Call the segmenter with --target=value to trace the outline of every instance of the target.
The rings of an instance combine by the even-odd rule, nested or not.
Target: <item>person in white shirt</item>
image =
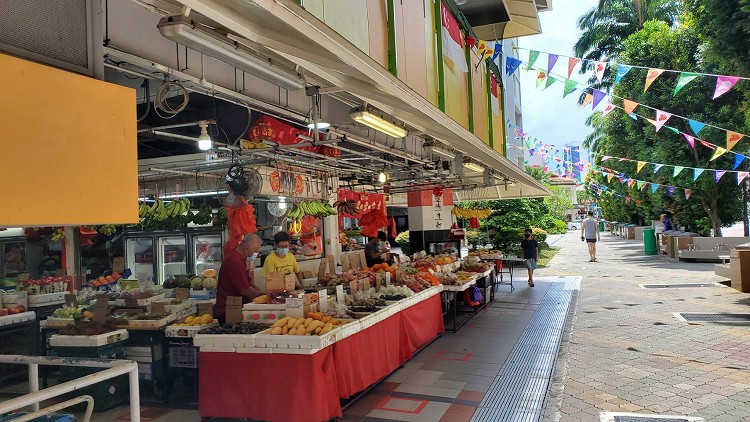
[[[587,242],[589,254],[590,254],[590,262],[597,262],[596,255],[596,244],[597,240],[600,240],[600,234],[597,221],[593,216],[593,212],[589,210],[588,217],[582,222],[581,231],[581,240]]]

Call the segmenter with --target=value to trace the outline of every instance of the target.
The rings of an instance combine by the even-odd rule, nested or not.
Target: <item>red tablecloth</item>
[[[222,417],[291,422],[325,421],[342,415],[339,399],[349,397],[363,390],[391,373],[412,356],[415,351],[444,331],[439,294],[312,355],[199,352],[199,410],[202,417]]]

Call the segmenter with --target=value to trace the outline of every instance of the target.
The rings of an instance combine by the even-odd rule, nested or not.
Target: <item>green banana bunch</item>
[[[213,219],[213,213],[211,207],[204,206],[199,209],[198,213],[195,214],[192,219],[193,223],[203,225],[211,223]]]
[[[65,236],[64,232],[62,228],[58,228],[51,237],[51,240],[54,241],[61,241]]]
[[[102,234],[108,236],[115,234],[117,230],[116,229],[115,225],[111,224],[107,224],[109,225],[104,225],[99,227],[98,231]]]
[[[143,202],[139,202],[139,209],[138,207],[139,218],[144,218],[148,216],[150,211],[150,207],[146,204]]]
[[[318,201],[301,201],[287,213],[287,217],[294,220],[299,220],[307,215],[322,218],[328,216],[336,215],[337,211],[331,205],[326,202]]]
[[[163,201],[157,198],[155,202],[155,209],[152,215],[155,221],[159,221],[160,222],[165,220],[169,216],[169,212],[166,207]]]

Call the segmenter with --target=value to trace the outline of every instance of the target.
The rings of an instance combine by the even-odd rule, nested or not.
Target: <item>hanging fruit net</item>
[[[388,220],[382,210],[375,209],[366,213],[359,219],[359,223],[362,228],[362,235],[370,237],[376,237],[380,228],[388,226]]]

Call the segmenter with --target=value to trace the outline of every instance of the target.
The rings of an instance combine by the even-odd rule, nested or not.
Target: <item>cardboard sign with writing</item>
[[[71,293],[67,293],[66,295],[65,293],[65,302],[67,307],[76,307],[77,305],[77,299],[76,295]]]
[[[323,289],[323,290],[318,291],[319,301],[319,307],[321,312],[327,312],[328,310],[328,294],[327,289]]]
[[[116,257],[113,259],[112,270],[114,272],[120,273],[124,272],[125,266],[125,261],[124,257]]]
[[[93,317],[92,319],[95,324],[102,325],[105,323],[108,307],[108,299],[106,295],[98,295],[96,301],[92,311],[93,313]]]
[[[345,272],[349,271],[351,267],[350,266],[350,262],[349,255],[347,254],[343,254],[341,257],[342,267],[342,271]]]
[[[300,318],[304,317],[304,298],[286,298],[286,316],[296,318]]]
[[[290,292],[295,290],[296,283],[298,280],[296,275],[294,274],[286,274],[284,279],[285,285],[284,283],[285,289],[286,291]]]
[[[340,305],[345,303],[344,286],[342,285],[337,285],[336,288],[336,295],[337,301]]]
[[[359,250],[359,254],[360,265],[361,266],[357,267],[361,269],[367,267],[366,255],[365,254],[364,250]]]
[[[336,262],[334,257],[328,257],[329,272],[332,274],[336,274]]]
[[[154,314],[164,314],[166,313],[165,304],[164,302],[152,302],[151,307],[151,313]]]
[[[281,272],[269,272],[266,277],[267,289],[268,292],[276,292],[285,290],[285,273]]]
[[[361,269],[360,258],[358,254],[351,254],[350,253],[349,258],[350,269]]]
[[[358,279],[358,289],[361,291],[368,291],[370,288],[370,282],[369,278]]]
[[[189,298],[190,289],[186,288],[176,288],[175,291],[175,298],[179,300],[188,300]]]
[[[134,298],[130,297],[126,297],[124,300],[124,306],[128,308],[134,308],[139,307],[138,300]]]
[[[242,296],[228,296],[226,299],[226,323],[238,323],[242,322]]]
[[[326,275],[327,267],[327,263],[325,258],[322,258],[320,261],[317,274],[318,278],[322,278]]]
[[[385,274],[385,283],[387,287],[390,287],[391,285],[391,273],[386,271]]]
[[[214,308],[212,303],[199,303],[197,306],[198,311],[198,315],[203,315],[208,314],[212,316],[213,316],[213,312]]]
[[[359,291],[359,284],[358,280],[353,280],[351,281],[350,282],[350,290],[352,294],[353,294],[358,291]]]

